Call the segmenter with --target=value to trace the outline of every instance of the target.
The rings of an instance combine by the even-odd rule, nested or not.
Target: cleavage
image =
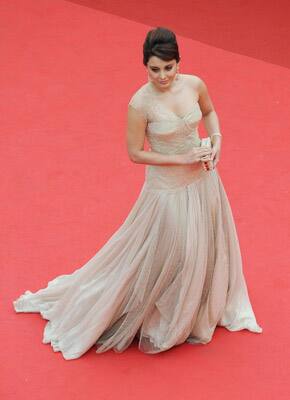
[[[173,98],[165,99],[161,100],[162,105],[166,111],[170,113],[175,115],[176,117],[181,119],[183,118],[191,112],[194,104],[197,100],[193,99],[192,93],[186,93],[182,96],[173,96],[176,98],[172,99]]]

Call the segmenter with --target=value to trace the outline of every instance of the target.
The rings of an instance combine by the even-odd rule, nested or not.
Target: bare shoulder
[[[194,91],[197,97],[198,98],[207,88],[204,80],[200,77],[196,75],[190,74],[184,74],[185,78],[187,79],[188,83]]]
[[[206,84],[204,80],[201,78],[195,75],[188,75],[188,80],[192,86],[191,86],[195,92],[196,93],[199,104],[201,110],[203,115],[206,115],[210,112],[214,110],[214,106],[212,101]]]

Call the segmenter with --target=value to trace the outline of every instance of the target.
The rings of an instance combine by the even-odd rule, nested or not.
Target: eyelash
[[[172,69],[172,67],[168,67],[165,69],[170,70]],[[153,72],[157,72],[159,70],[153,69],[152,70]]]

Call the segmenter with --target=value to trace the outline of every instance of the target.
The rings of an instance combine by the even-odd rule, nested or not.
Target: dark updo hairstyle
[[[173,59],[176,59],[177,64],[180,59],[178,46],[175,33],[168,29],[163,27],[158,27],[147,32],[146,38],[143,45],[143,63],[146,67],[151,56],[155,56],[165,61],[169,61]]]

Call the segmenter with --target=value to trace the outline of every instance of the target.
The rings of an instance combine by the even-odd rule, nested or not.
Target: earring
[[[175,77],[175,80],[178,80],[179,78],[179,67],[178,65],[177,70]]]

